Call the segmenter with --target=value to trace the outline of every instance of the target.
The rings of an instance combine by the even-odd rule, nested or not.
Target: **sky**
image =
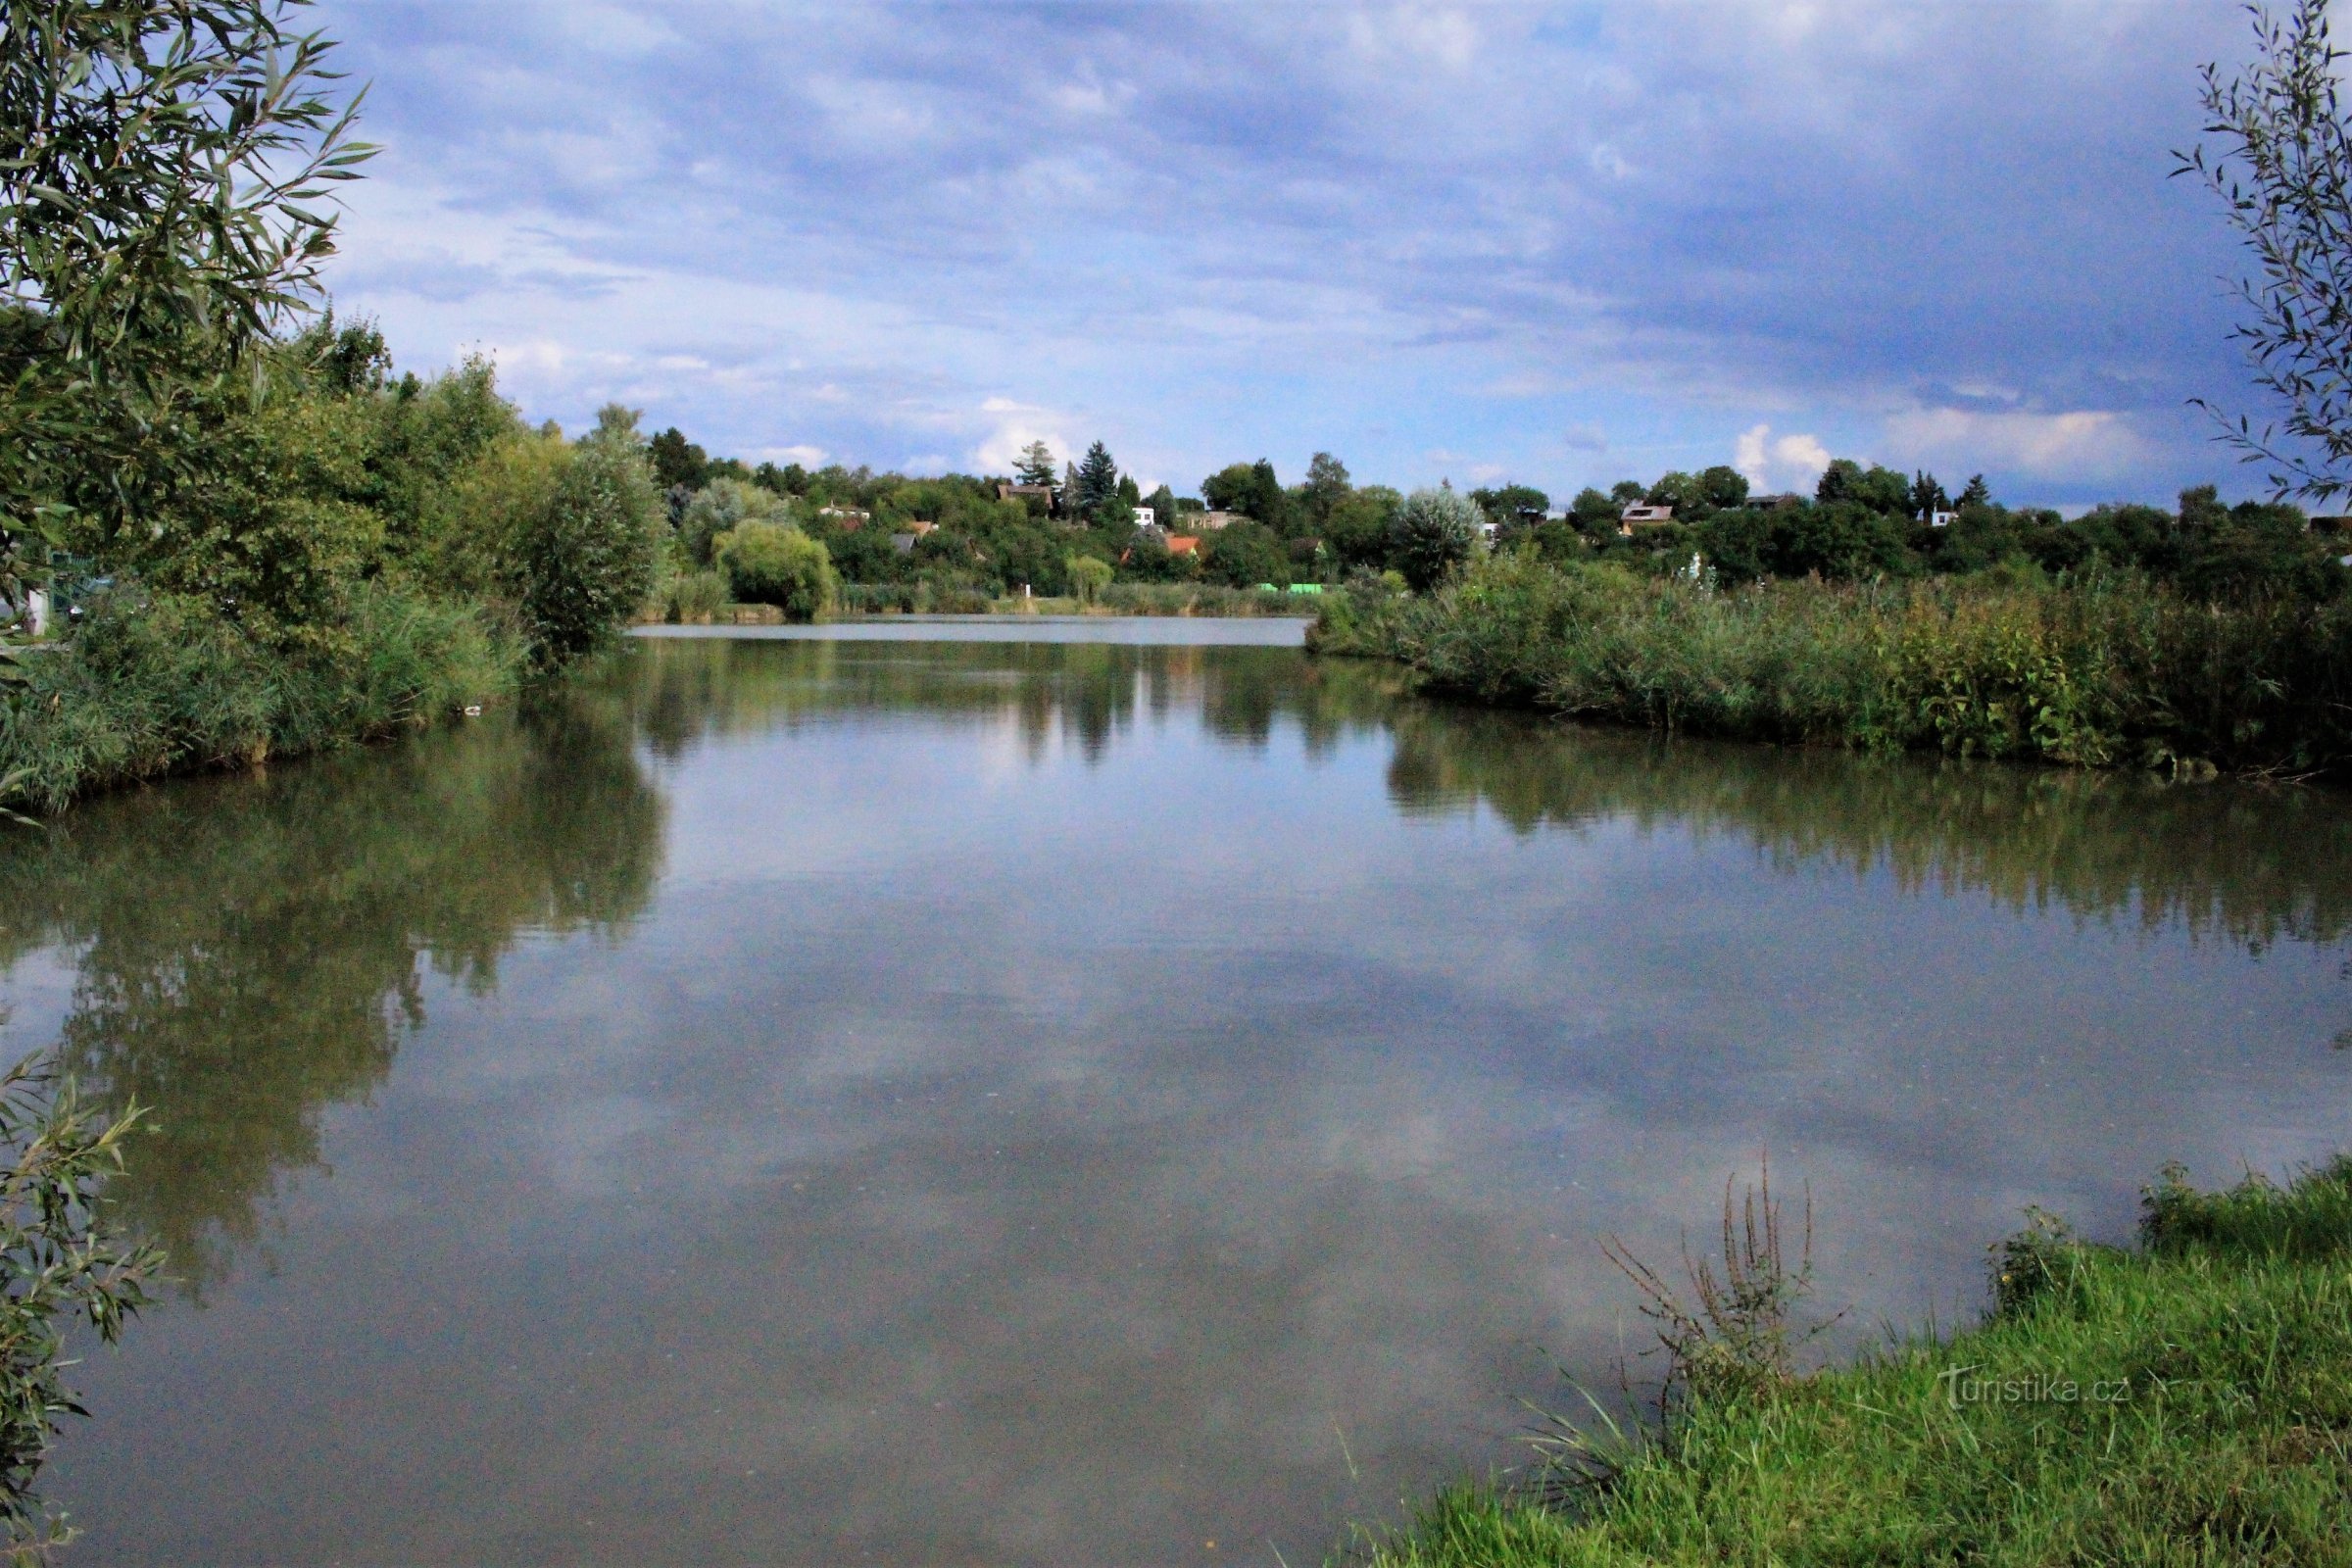
[[[2229,328],[2240,254],[2212,195],[2168,173],[2199,132],[2198,67],[2248,59],[2246,18],[2230,0],[1719,1],[1697,5],[764,4],[742,0],[323,0],[315,14],[367,92],[363,135],[383,147],[350,194],[329,286],[339,313],[378,318],[402,367],[425,371],[485,352],[526,416],[577,429],[613,399],[745,460],[1003,473],[1032,438],[1068,458],[1099,438],[1140,481],[1189,494],[1224,464],[1269,457],[1287,483],[1328,450],[1363,484],[1533,484],[1552,493],[1728,462],[1766,489],[1808,488],[1830,455],[1934,471],[1952,490],[1981,470],[2003,501],[2076,508],[2106,500],[2167,501],[2185,483],[2260,493],[2190,399],[2264,416]]]

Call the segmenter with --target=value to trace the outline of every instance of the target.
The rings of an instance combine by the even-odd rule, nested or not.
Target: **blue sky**
[[[364,133],[386,148],[350,195],[342,254],[328,277],[340,311],[377,316],[404,366],[427,369],[483,349],[527,414],[575,428],[615,398],[725,454],[996,472],[1033,436],[1063,454],[1101,437],[1131,471],[1188,493],[1223,463],[1266,456],[1293,481],[1315,450],[1338,453],[1361,483],[1529,482],[1552,491],[1729,461],[1773,488],[1808,483],[1828,453],[1989,479],[2004,500],[2059,505],[2168,497],[2185,482],[2253,491],[2189,397],[2261,412],[2227,333],[2237,254],[2210,197],[2166,173],[2198,127],[2196,67],[2247,55],[2243,14],[2226,0],[1555,5],[955,5],[325,0],[317,15],[369,89]]]

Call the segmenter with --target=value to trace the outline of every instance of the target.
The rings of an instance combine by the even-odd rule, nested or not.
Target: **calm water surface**
[[[1826,1304],[1852,1307],[1847,1336],[1978,1309],[1984,1245],[2038,1201],[2110,1238],[2128,1233],[2136,1184],[2175,1157],[2208,1180],[2318,1158],[2350,1143],[2352,816],[2342,796],[1658,743],[1408,700],[1388,671],[1275,648],[778,639],[643,641],[610,679],[556,710],[496,717],[392,749],[111,798],[0,846],[11,1047],[60,1044],[86,1076],[158,1108],[122,1192],[172,1250],[181,1284],[79,1376],[97,1417],[73,1428],[47,1478],[97,1563],[1174,1563],[1316,1561],[1348,1518],[1393,1517],[1398,1496],[1511,1457],[1520,1395],[1565,1405],[1550,1357],[1597,1385],[1642,1333],[1599,1237],[1662,1254],[1769,1146],[1777,1178],[1813,1189]]]

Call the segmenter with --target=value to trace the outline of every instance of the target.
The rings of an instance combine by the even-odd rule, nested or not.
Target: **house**
[[[937,529],[939,525],[935,522],[918,519],[911,519],[905,525],[915,537],[919,538]]]
[[[1192,556],[1198,559],[1200,552],[1200,540],[1198,536],[1188,535],[1170,535],[1167,541],[1168,553],[1172,556]]]
[[[1041,502],[1050,510],[1054,502],[1054,490],[1051,485],[1023,484],[1001,480],[996,487],[999,500],[1021,500],[1025,502],[1033,499]]]
[[[828,506],[817,510],[815,515],[833,523],[844,531],[856,531],[870,519],[870,514],[864,511]]]
[[[1231,512],[1205,511],[1191,514],[1190,519],[1193,526],[1203,531],[1213,531],[1222,529],[1235,523],[1251,521],[1246,514]]]
[[[1799,494],[1791,492],[1755,495],[1750,495],[1744,504],[1747,508],[1753,510],[1787,510],[1804,505],[1805,498]]]
[[[918,536],[911,532],[898,532],[891,535],[891,544],[896,552],[903,555],[910,555]]]
[[[1662,526],[1673,521],[1674,507],[1642,504],[1626,506],[1621,514],[1620,535],[1631,536],[1637,528]]]
[[[1957,518],[1957,513],[1950,511],[1933,511],[1930,514],[1930,525],[1938,528],[1950,526]]]
[[[1154,508],[1147,504],[1137,504],[1131,509],[1137,526],[1145,528],[1154,528],[1160,526],[1161,522]]]

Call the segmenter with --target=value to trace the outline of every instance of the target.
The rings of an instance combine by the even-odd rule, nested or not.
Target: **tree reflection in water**
[[[69,1067],[117,1105],[133,1099],[153,1108],[154,1135],[139,1140],[116,1192],[127,1217],[170,1249],[172,1273],[198,1292],[256,1232],[281,1172],[318,1164],[322,1108],[366,1097],[389,1072],[404,1030],[422,1023],[425,969],[483,993],[495,987],[498,958],[526,931],[615,930],[642,909],[661,867],[662,806],[633,758],[627,716],[609,696],[249,776],[186,781],[89,803],[40,833],[15,835],[0,853],[0,954],[11,960],[41,945],[69,953],[77,977],[60,1047]]]

